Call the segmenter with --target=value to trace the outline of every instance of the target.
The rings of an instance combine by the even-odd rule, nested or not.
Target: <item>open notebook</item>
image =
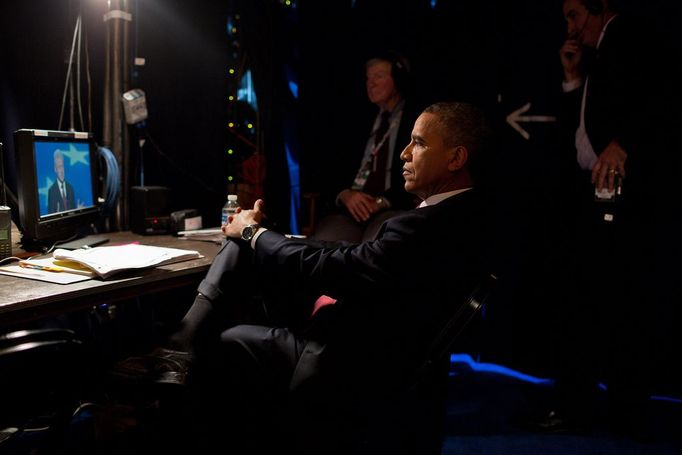
[[[106,278],[116,273],[128,270],[146,268],[203,257],[198,251],[137,244],[128,244],[113,246],[104,246],[86,249],[71,250],[59,249],[55,250],[53,254],[54,259],[60,261],[71,261],[81,264],[94,272],[102,278]]]

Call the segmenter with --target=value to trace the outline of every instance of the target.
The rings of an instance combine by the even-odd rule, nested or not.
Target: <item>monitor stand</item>
[[[90,248],[99,245],[103,244],[109,241],[109,238],[99,235],[89,235],[64,243],[55,245],[55,249],[58,248],[67,249],[71,250],[83,248]]]

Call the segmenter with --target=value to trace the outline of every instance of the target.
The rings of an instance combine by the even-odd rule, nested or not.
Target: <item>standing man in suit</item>
[[[562,286],[558,293],[560,333],[557,372],[558,405],[540,424],[542,430],[588,429],[596,423],[599,382],[607,386],[609,424],[616,430],[634,436],[646,434],[650,366],[647,360],[649,354],[650,316],[657,310],[646,290],[652,281],[655,224],[661,173],[667,151],[660,139],[669,133],[662,130],[665,123],[657,80],[662,76],[652,52],[660,43],[650,46],[651,34],[640,19],[634,22],[619,11],[615,0],[563,0],[568,37],[559,52],[564,72],[565,111],[561,114],[566,135],[565,195],[561,205],[565,219],[561,226],[562,253]]]
[[[209,436],[220,434],[223,445],[234,442],[236,453],[253,453],[269,443],[281,448],[286,439],[295,439],[295,453],[319,453],[317,443],[351,454],[351,448],[338,438],[361,421],[363,414],[354,413],[373,404],[387,410],[396,393],[404,388],[424,358],[427,347],[457,306],[472,291],[482,274],[482,207],[474,187],[490,132],[482,114],[471,105],[460,103],[437,103],[425,109],[414,125],[410,142],[401,154],[405,190],[422,199],[421,205],[385,221],[374,240],[353,244],[290,239],[264,227],[263,200],[257,200],[252,210],[241,210],[222,228],[228,239],[199,287],[199,294],[172,339],[174,348],[193,351],[193,377],[198,390],[207,395],[202,401],[214,409],[201,415],[221,415],[210,422]],[[438,425],[425,424],[424,409],[430,409],[442,418],[444,409],[427,408],[428,397],[442,399],[447,373],[438,367],[415,412],[425,431],[439,433]],[[248,319],[249,324],[235,325],[235,316],[264,307],[269,320]],[[402,448],[404,434],[383,438],[381,444],[395,442]],[[440,441],[431,449],[440,454]],[[381,419],[394,417],[382,413]]]
[[[364,149],[360,165],[347,179],[342,190],[336,193],[333,204],[337,209],[321,220],[315,230],[314,237],[321,240],[358,242],[374,238],[382,222],[401,211],[413,208],[416,204],[415,198],[403,189],[402,166],[400,155],[402,145],[408,142],[415,116],[410,98],[411,87],[409,61],[395,51],[385,51],[368,60],[365,66],[367,97],[378,109],[368,136],[364,136],[357,150]]]
[[[54,169],[57,179],[50,187],[48,191],[48,213],[60,212],[76,208],[75,201],[75,194],[73,186],[65,180],[64,157],[62,152],[58,149],[53,153],[54,165]]]

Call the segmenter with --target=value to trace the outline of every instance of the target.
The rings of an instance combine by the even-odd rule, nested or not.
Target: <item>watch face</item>
[[[241,236],[243,240],[248,241],[250,241],[253,237],[258,229],[258,225],[248,225],[243,228]]]

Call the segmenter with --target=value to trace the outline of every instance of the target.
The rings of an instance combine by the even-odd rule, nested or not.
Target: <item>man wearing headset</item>
[[[334,208],[331,213],[321,219],[313,236],[319,240],[359,242],[373,239],[383,221],[405,210],[413,208],[417,201],[403,189],[400,156],[400,150],[409,140],[411,126],[416,118],[412,103],[409,61],[396,52],[391,50],[378,53],[365,63],[367,99],[378,108],[370,132],[357,143],[356,151],[365,150],[358,169],[348,169],[349,173],[342,172],[346,177],[340,192],[335,187]],[[356,166],[355,155],[350,155],[343,160]]]
[[[567,38],[559,52],[564,72],[564,109],[562,119],[567,145],[562,214],[565,218],[561,228],[561,286],[559,290],[559,334],[556,408],[539,424],[542,430],[589,429],[596,423],[599,382],[606,383],[609,426],[629,436],[646,435],[649,386],[649,316],[654,312],[645,291],[653,259],[652,245],[636,238],[653,232],[655,204],[653,194],[656,166],[664,152],[656,142],[661,135],[660,100],[653,78],[660,75],[645,41],[651,37],[640,22],[635,29],[625,14],[619,14],[615,0],[563,0],[563,12],[567,25]]]

